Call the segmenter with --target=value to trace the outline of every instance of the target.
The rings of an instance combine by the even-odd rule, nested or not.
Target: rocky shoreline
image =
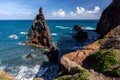
[[[113,0],[111,4],[104,10],[98,23],[95,31],[90,31],[93,32],[99,35],[99,38],[96,39],[95,37],[95,40],[93,35],[92,38],[89,38],[92,34],[82,29],[80,26],[76,25],[73,28],[73,32],[74,30],[76,34],[72,37],[77,41],[79,42],[81,41],[90,42],[90,43],[77,50],[73,52],[67,53],[60,53],[58,49],[57,49],[55,45],[51,44],[51,37],[49,27],[48,28],[44,15],[43,10],[40,6],[39,12],[36,16],[30,29],[29,30],[28,34],[29,42],[23,42],[24,45],[39,47],[44,49],[48,49],[47,54],[46,54],[49,59],[51,65],[53,63],[57,67],[59,67],[59,69],[57,73],[57,76],[54,76],[54,80],[120,80],[120,36],[120,10],[120,0]],[[8,77],[4,79],[6,80],[17,80],[3,71],[0,71],[0,78],[2,75],[6,75]],[[45,77],[44,72],[43,74],[34,78],[33,80],[47,80],[47,78],[45,78],[41,75],[44,75]],[[35,58],[30,55],[27,55],[27,58]],[[49,69],[46,69],[46,73],[47,71]]]
[[[96,71],[95,72],[93,68],[85,69],[89,71],[91,75],[87,75],[87,78],[84,73],[83,73],[81,69],[84,68],[88,68],[89,65],[88,64],[86,61],[86,60],[89,56],[99,53],[103,52],[100,50],[105,50],[104,54],[105,53],[107,53],[108,50],[113,49],[115,50],[115,53],[118,54],[117,57],[115,57],[118,62],[120,60],[119,55],[120,55],[119,50],[119,32],[120,28],[119,27],[120,23],[119,22],[120,19],[119,10],[118,10],[120,6],[119,3],[120,1],[118,0],[113,0],[113,2],[104,10],[100,19],[98,23],[96,31],[101,36],[96,41],[89,45],[84,47],[80,50],[74,52],[68,53],[62,56],[60,60],[61,62],[61,67],[59,73],[60,73],[59,77],[54,80],[70,80],[74,79],[79,80],[79,79],[84,80],[120,80],[119,70],[120,66],[120,64],[119,63],[115,64],[111,64],[111,61],[109,64],[109,59],[106,66],[104,69],[108,68],[107,66],[109,66],[110,71],[108,70],[105,71],[107,72]],[[80,72],[78,68],[78,72],[72,74],[73,71],[74,70],[72,69],[76,67],[80,68]],[[114,55],[113,53],[114,51],[113,52],[109,52]],[[102,70],[102,62],[101,64],[101,68]],[[78,76],[74,77],[76,76],[74,75],[80,75]],[[113,77],[117,75],[119,76],[115,77]],[[107,60],[107,56],[105,59]],[[118,73],[114,72],[117,71]],[[100,55],[101,54],[97,55],[100,56]],[[113,58],[110,59],[113,60]],[[90,63],[95,63],[93,62],[92,62]],[[105,64],[103,65],[104,67],[105,65]],[[114,66],[117,65],[117,67]],[[112,73],[107,73],[110,72]],[[97,76],[95,75],[98,74]],[[104,56],[106,55],[102,55]],[[94,56],[93,58],[95,58]],[[84,66],[88,66],[86,67]],[[92,69],[92,71],[90,70]],[[73,65],[75,66],[72,66]],[[111,76],[108,76],[109,75]]]

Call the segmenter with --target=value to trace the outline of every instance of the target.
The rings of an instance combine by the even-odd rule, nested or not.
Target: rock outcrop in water
[[[80,26],[76,25],[73,27],[74,32],[75,31],[83,30],[82,29]]]
[[[97,27],[96,31],[102,36],[104,36],[106,34],[112,29],[119,25],[120,25],[120,0],[113,0],[111,4],[104,10],[100,19],[97,25]]]
[[[87,32],[84,31],[80,26],[76,25],[73,27],[73,31],[74,31],[78,32],[74,35],[76,36],[73,36],[76,40],[81,41],[88,38],[88,36]]]
[[[50,43],[51,37],[50,32],[48,27],[43,13],[43,9],[40,7],[39,11],[39,15],[38,13],[34,20],[32,25],[28,33],[29,42],[34,44],[38,44],[37,45],[49,48],[50,47]]]

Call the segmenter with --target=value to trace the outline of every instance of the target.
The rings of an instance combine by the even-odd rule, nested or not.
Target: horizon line
[[[98,19],[45,19],[48,20],[100,20]],[[33,19],[0,19],[1,20],[35,20]]]

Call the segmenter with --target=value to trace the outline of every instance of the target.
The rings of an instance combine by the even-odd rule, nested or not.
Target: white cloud
[[[95,14],[100,12],[100,7],[99,6],[95,6],[94,10],[86,11],[86,13]]]
[[[99,6],[95,6],[93,10],[88,10],[82,7],[78,7],[77,5],[76,10],[76,12],[71,12],[69,13],[73,16],[82,15],[87,15],[96,14],[100,12],[100,7]]]
[[[80,7],[76,7],[77,12],[75,13],[80,14],[84,14],[86,12],[85,9],[86,8]]]
[[[73,12],[70,12],[70,13],[72,16],[76,16],[77,14]]]
[[[52,15],[55,16],[61,17],[65,17],[66,15],[65,11],[62,9],[60,9],[57,11],[52,12]]]

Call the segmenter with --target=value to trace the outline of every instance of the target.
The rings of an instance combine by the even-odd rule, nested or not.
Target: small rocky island
[[[45,17],[44,16],[42,7],[40,7],[39,11],[39,15],[38,13],[34,20],[32,25],[28,33],[29,43],[37,45],[42,47],[49,48],[50,46],[51,35],[50,32],[49,28],[46,23]]]

